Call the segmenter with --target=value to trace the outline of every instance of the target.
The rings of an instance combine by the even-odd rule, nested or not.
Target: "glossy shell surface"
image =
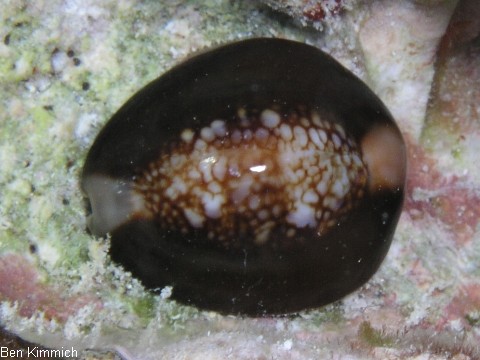
[[[89,228],[97,237],[111,233],[111,257],[152,289],[173,286],[172,297],[181,302],[221,312],[254,315],[287,313],[320,306],[339,299],[361,286],[374,274],[388,251],[401,210],[404,190],[406,159],[403,139],[388,110],[367,86],[333,59],[316,48],[298,42],[276,39],[252,39],[230,44],[199,54],[182,63],[149,84],[132,97],[111,119],[99,134],[88,154],[81,181],[91,209]]]

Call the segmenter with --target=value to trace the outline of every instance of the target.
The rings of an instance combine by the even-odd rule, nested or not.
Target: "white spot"
[[[331,196],[327,196],[323,198],[323,206],[324,208],[328,208],[334,212],[336,212],[340,206],[342,202],[335,197]]]
[[[319,136],[318,131],[314,128],[310,128],[308,132],[309,134],[309,136],[312,142],[320,148],[323,149],[323,144],[320,139]]]
[[[227,159],[223,156],[218,159],[218,160],[214,165],[212,171],[215,178],[221,181],[224,179],[227,170],[226,161],[227,163]]]
[[[203,176],[204,181],[209,183],[212,179],[212,173],[211,175],[213,165],[216,161],[216,159],[214,156],[210,156],[200,161],[199,165],[199,169],[201,172]]]
[[[201,139],[199,139],[195,142],[194,149],[200,151],[205,151],[205,150],[207,147],[207,143]]]
[[[55,73],[59,73],[60,72],[66,68],[70,62],[70,60],[66,53],[61,51],[56,51],[51,57],[51,62],[52,68]]]
[[[183,155],[173,153],[170,157],[169,162],[170,160],[170,165],[174,168],[183,165],[186,161],[187,160],[185,156]],[[152,175],[155,176],[157,176],[153,173],[152,171]]]
[[[352,159],[354,163],[357,167],[362,167],[363,165],[361,158],[357,155],[359,154],[354,153],[352,157]]]
[[[175,20],[177,19],[168,22],[165,27],[165,30],[171,34],[179,36],[182,38],[188,38],[192,30],[190,26],[190,22],[184,19]]]
[[[316,189],[319,194],[319,195],[324,196],[326,195],[328,189],[327,184],[327,178],[323,177],[322,176],[322,180],[317,184]]]
[[[318,133],[321,140],[324,145],[327,141],[328,140],[326,132],[322,130],[319,130]]]
[[[310,125],[310,123],[308,119],[304,117],[303,116],[300,120],[300,124],[304,127],[309,127]]]
[[[205,213],[207,217],[216,219],[221,217],[221,207],[224,202],[224,197],[221,195],[214,195],[210,193],[205,193],[203,197],[202,196],[202,201],[204,208]]]
[[[318,174],[319,170],[315,163],[314,162],[315,159],[312,159],[311,164],[313,166],[308,167],[307,173],[308,177],[312,177]]]
[[[338,198],[342,198],[345,196],[347,192],[347,188],[346,184],[339,180],[338,180],[333,183],[331,190],[331,192]]]
[[[257,166],[253,166],[249,168],[250,170],[250,171],[258,173],[265,171],[267,167],[266,165],[255,165]]]
[[[295,199],[296,203],[297,202],[302,198],[303,192],[303,188],[299,186],[295,186],[297,187],[294,187],[293,192],[291,198]]]
[[[201,188],[197,186],[196,186],[192,188],[190,192],[197,197],[199,197],[203,196],[204,192],[206,192],[202,189],[204,188]]]
[[[183,209],[184,214],[187,219],[192,226],[196,228],[201,228],[205,219],[201,214],[199,214],[193,210],[186,208],[187,209]]]
[[[172,290],[174,289],[170,286],[166,286],[168,287],[163,288],[160,293],[160,297],[163,299],[169,299],[172,294]]]
[[[241,119],[246,119],[247,113],[245,109],[243,108],[239,108],[237,111],[237,116]]]
[[[209,127],[205,127],[201,129],[200,135],[204,141],[205,140],[208,143],[214,140],[215,138],[215,134],[213,130]]]
[[[243,135],[243,139],[247,140],[248,141],[252,139],[252,131],[248,129],[246,129],[245,131],[244,129]]]
[[[322,123],[319,114],[316,112],[312,112],[311,115],[312,123],[317,126],[320,127],[322,127]]]
[[[317,194],[313,191],[312,190],[308,190],[303,196],[302,200],[306,203],[313,204],[317,203],[319,199]]]
[[[296,174],[297,179],[304,179],[305,177],[305,170],[303,169],[299,169],[295,171],[295,176]]]
[[[286,340],[283,344],[283,349],[287,351],[291,350],[293,345],[293,341],[290,339]]]
[[[292,138],[292,133],[291,128],[290,126],[286,124],[282,124],[280,127],[280,133],[282,138],[286,141],[290,141]]]
[[[94,125],[94,124],[98,122],[99,118],[97,114],[94,114],[90,113],[88,114],[83,114],[79,117],[75,130],[75,136],[79,139],[81,139],[87,135],[90,131]]]
[[[342,143],[340,138],[339,137],[336,133],[333,133],[332,138],[333,144],[334,142],[335,149],[337,149],[337,150],[341,147],[341,143]]]
[[[257,195],[253,195],[249,197],[249,208],[252,210],[256,210],[259,206],[261,201],[259,196]]]
[[[349,175],[354,177],[355,179],[354,172],[352,175],[352,172],[348,171],[348,169],[344,166],[342,166],[340,167],[341,175],[339,178],[344,185],[344,186],[348,186],[350,184]]]
[[[316,226],[315,212],[313,208],[301,202],[297,202],[295,205],[295,210],[291,212],[287,215],[287,221],[291,224],[295,225],[298,228],[302,228],[307,226],[312,227]]]
[[[226,123],[222,120],[214,120],[210,125],[211,128],[217,137],[223,137],[225,136],[227,132],[225,124]]]
[[[299,126],[295,126],[294,129],[294,133],[296,141],[302,146],[300,147],[305,147],[308,141],[307,133],[306,132],[304,128]]]
[[[201,178],[201,173],[194,169],[191,169],[188,173],[188,178],[193,180],[197,180]]]
[[[346,135],[344,130],[342,126],[338,124],[336,124],[335,123],[334,128],[337,132],[341,138],[345,139]]]
[[[261,226],[261,228],[257,229],[255,238],[255,242],[258,246],[259,245],[263,244],[269,239],[271,231],[275,225],[275,222],[271,221],[268,221]]]
[[[241,202],[251,193],[250,188],[253,183],[254,182],[252,177],[250,176],[244,175],[246,176],[241,177],[237,187],[231,194],[231,198],[234,204],[237,204]]]
[[[272,110],[268,109],[266,109],[261,113],[260,118],[261,122],[265,127],[269,128],[273,128],[277,127],[280,122],[280,115],[276,112]]]
[[[238,164],[234,163],[233,164],[229,164],[228,169],[228,173],[233,177],[238,178],[241,176],[241,172],[240,172]]]
[[[209,156],[207,157],[202,160],[201,159],[201,163],[205,163],[212,164],[216,162],[217,160],[215,156]]]
[[[183,141],[187,143],[190,143],[192,140],[194,136],[194,132],[190,129],[188,128],[184,130],[183,130],[180,136]]]
[[[255,133],[255,138],[259,141],[265,141],[268,139],[269,135],[269,131],[263,128],[258,128]]]
[[[208,184],[208,190],[215,194],[220,193],[222,189],[221,185],[217,182],[215,181],[213,181]]]
[[[342,161],[344,165],[348,167],[349,166],[351,165],[352,160],[350,155],[348,154],[350,153],[344,153],[342,156]]]
[[[179,195],[187,193],[187,189],[186,185],[183,180],[177,177],[175,177],[170,187],[168,187],[165,191],[165,195],[172,200],[175,200]]]

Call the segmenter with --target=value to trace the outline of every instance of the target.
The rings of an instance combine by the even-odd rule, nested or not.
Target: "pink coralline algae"
[[[73,315],[83,307],[93,305],[96,309],[101,309],[101,302],[96,298],[89,295],[68,295],[62,294],[62,290],[51,285],[43,283],[35,265],[30,263],[28,259],[19,255],[13,254],[5,254],[0,259],[0,301],[6,301],[14,305],[18,306],[18,314],[25,317],[30,317],[42,311],[46,319],[54,319],[58,321],[63,322],[67,320],[69,316]]]
[[[419,219],[428,216],[438,220],[446,225],[448,230],[453,236],[458,245],[471,241],[477,227],[480,222],[480,208],[478,204],[480,200],[480,196],[473,186],[469,185],[468,176],[445,176],[438,168],[436,161],[426,153],[424,149],[412,142],[408,145],[409,162],[410,166],[408,171],[407,184],[410,191],[406,196],[405,209],[412,219]],[[425,195],[418,198],[414,194],[419,192]]]
[[[303,14],[308,20],[315,21],[319,21],[324,20],[327,14],[336,15],[342,11],[344,6],[342,0],[336,0],[332,1],[331,0],[327,1],[316,1],[314,4],[308,5],[303,9]]]

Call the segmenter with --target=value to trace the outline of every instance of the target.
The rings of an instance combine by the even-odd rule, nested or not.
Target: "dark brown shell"
[[[172,297],[181,302],[221,312],[254,315],[287,313],[320,306],[339,299],[365,283],[379,267],[389,248],[402,207],[406,164],[404,141],[392,117],[380,100],[364,83],[322,51],[302,43],[277,39],[251,39],[223,46],[193,57],[153,81],[135,95],[116,113],[99,134],[88,155],[82,175],[82,186],[92,206],[89,228],[96,236],[111,234],[111,257],[152,289],[173,285]]]

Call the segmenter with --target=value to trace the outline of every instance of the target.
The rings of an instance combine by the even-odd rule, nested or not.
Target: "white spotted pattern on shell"
[[[233,126],[221,119],[216,119],[198,131],[188,128],[182,131],[174,145],[160,154],[136,180],[134,187],[144,201],[143,216],[155,218],[163,228],[176,230],[186,234],[193,229],[207,230],[209,240],[223,242],[224,246],[233,246],[229,240],[235,237],[249,238],[257,245],[268,242],[274,228],[282,226],[289,238],[294,238],[297,230],[307,227],[315,229],[320,235],[327,231],[362,198],[367,184],[368,172],[356,143],[340,125],[322,120],[316,112],[307,112],[302,117],[297,111],[282,115],[273,109],[265,109],[261,112],[247,114],[246,109],[239,109],[237,113],[238,119]]]
[[[171,285],[171,300],[228,314],[261,315],[290,313],[321,306],[340,299],[361,286],[377,271],[389,249],[402,209],[407,164],[405,143],[392,115],[372,90],[335,60],[315,47],[289,40],[260,38],[239,41],[202,52],[177,65],[137,92],[116,112],[100,132],[88,153],[81,177],[81,186],[86,196],[88,229],[96,236],[110,236],[109,256],[153,292]]]

